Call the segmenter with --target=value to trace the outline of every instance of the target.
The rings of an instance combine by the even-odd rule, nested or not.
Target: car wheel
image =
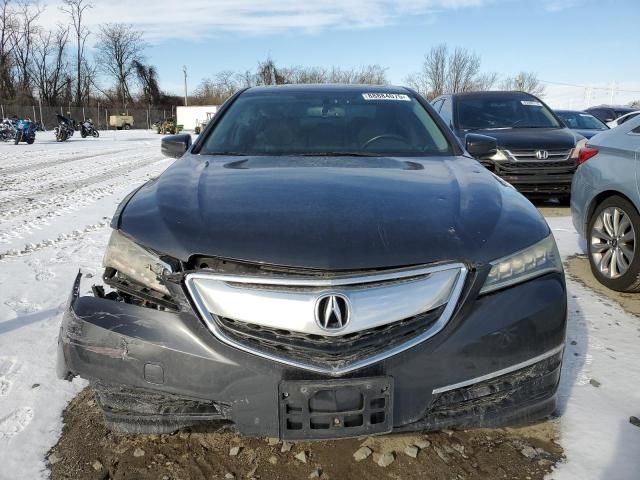
[[[130,129],[130,125],[129,124],[125,124],[124,127],[125,130],[129,130]]]
[[[588,229],[589,234],[588,245],[588,252],[592,272],[598,281],[610,289],[623,292],[640,292],[640,246],[637,242],[640,234],[640,216],[634,206],[627,200],[619,196],[614,196],[607,199],[597,207],[589,222]]]

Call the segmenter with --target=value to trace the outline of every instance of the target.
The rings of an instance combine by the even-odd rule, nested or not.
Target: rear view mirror
[[[190,147],[192,143],[191,134],[179,134],[177,135],[171,135],[163,138],[161,144],[161,150],[162,154],[168,157],[177,158],[181,157]]]
[[[465,148],[467,152],[475,158],[493,155],[497,152],[497,142],[495,138],[484,135],[476,134],[467,134],[465,137]]]

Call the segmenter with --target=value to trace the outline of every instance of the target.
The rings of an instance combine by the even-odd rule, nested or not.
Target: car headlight
[[[580,151],[585,147],[587,143],[587,139],[586,138],[582,138],[576,142],[576,147],[572,150],[571,155],[571,159],[577,160],[579,157]]]
[[[483,287],[480,292],[482,294],[490,292],[523,282],[550,272],[563,272],[562,262],[553,235],[550,235],[541,241],[525,249],[490,263],[492,267]]]
[[[113,268],[130,279],[148,288],[165,294],[169,294],[168,290],[157,278],[157,272],[164,269],[171,271],[170,266],[161,260],[158,256],[130,240],[117,230],[113,230],[107,248],[103,261],[103,266]]]
[[[494,161],[506,161],[509,159],[505,152],[501,149],[497,149],[495,153],[487,158]]]

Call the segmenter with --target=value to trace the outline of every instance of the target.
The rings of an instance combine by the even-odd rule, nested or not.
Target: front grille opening
[[[326,417],[317,417],[310,420],[310,428],[314,430],[325,430],[331,428],[332,420],[332,418]]]
[[[344,427],[347,428],[359,427],[363,425],[364,424],[364,420],[363,415],[352,415],[348,416],[345,416],[344,421]]]
[[[308,334],[249,324],[224,317],[212,316],[225,335],[236,342],[264,352],[275,354],[286,359],[336,367],[389,349],[421,334],[431,328],[441,316],[447,305],[443,305],[425,313],[393,323],[379,326],[341,336],[323,336],[315,334]]]
[[[292,430],[302,430],[303,426],[302,422],[294,421],[290,419],[288,419],[287,422],[287,429]]]
[[[370,415],[370,423],[373,425],[379,424],[384,422],[385,420],[385,412],[381,411],[382,412],[376,412]]]

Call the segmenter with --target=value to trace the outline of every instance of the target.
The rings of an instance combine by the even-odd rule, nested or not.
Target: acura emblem
[[[336,294],[331,294],[322,297],[317,301],[315,315],[318,325],[323,329],[329,331],[339,330],[345,327],[349,321],[350,313],[348,300],[344,296]]]
[[[548,159],[549,155],[548,151],[544,150],[537,150],[535,153],[535,155],[538,160],[544,160]]]

